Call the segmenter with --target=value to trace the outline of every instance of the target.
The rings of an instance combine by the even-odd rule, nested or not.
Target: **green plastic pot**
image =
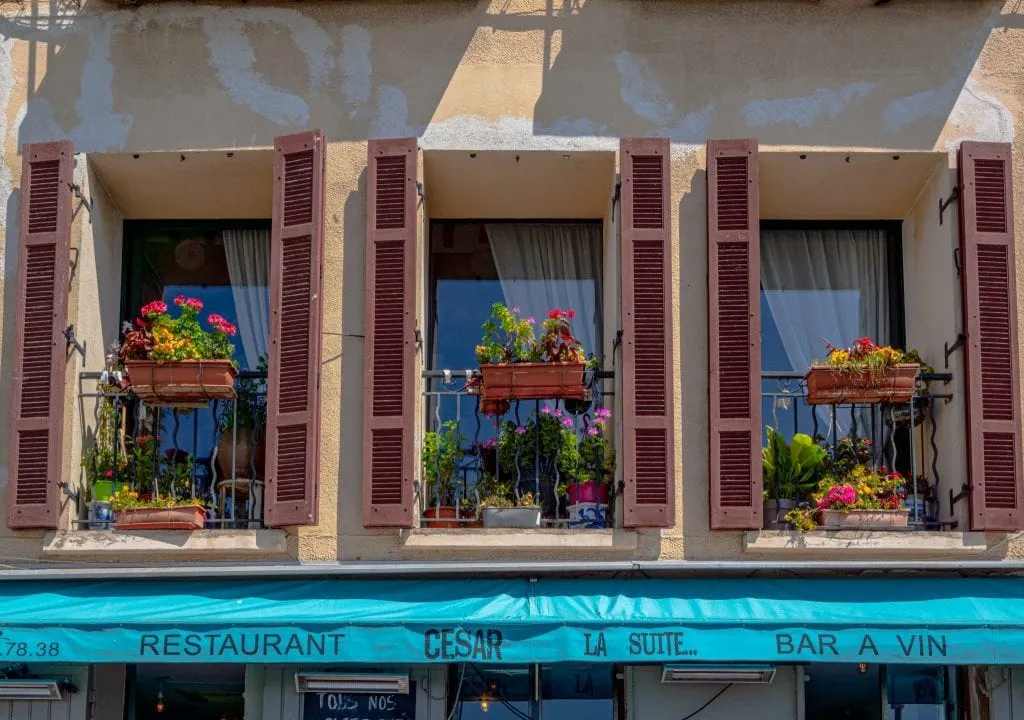
[[[93,482],[92,492],[94,501],[110,501],[113,496],[120,490],[127,488],[128,484],[122,481],[117,481],[106,479]]]

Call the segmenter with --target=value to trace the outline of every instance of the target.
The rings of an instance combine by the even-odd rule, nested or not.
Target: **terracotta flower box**
[[[159,508],[136,508],[117,511],[116,516],[115,529],[120,530],[198,530],[204,527],[206,512],[202,506],[186,506]]]
[[[903,528],[908,526],[909,509],[903,509],[891,510],[820,510],[819,526],[825,529],[870,529]]]
[[[438,506],[434,505],[424,509],[422,515],[422,520],[427,528],[455,529],[464,527],[465,523],[459,520],[459,514],[457,508],[453,506]]]
[[[581,362],[562,363],[556,362],[540,362],[536,363],[484,364],[479,367],[482,375],[482,398],[487,401],[493,401],[517,399],[583,399],[586,395],[586,389],[583,384],[585,363]]]
[[[124,362],[132,392],[147,404],[177,407],[203,407],[211,400],[230,400],[236,397],[234,386],[237,373],[230,360],[175,361],[163,362],[144,360],[130,360]]]
[[[916,364],[897,364],[886,369],[879,375],[871,375],[867,369],[847,369],[824,365],[813,365],[805,376],[807,392],[806,403],[812,405],[850,403],[867,404],[908,402],[915,392],[916,379],[920,366]]]

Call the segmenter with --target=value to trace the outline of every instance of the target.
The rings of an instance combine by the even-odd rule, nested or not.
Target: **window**
[[[127,720],[162,720],[166,718],[189,718],[193,720],[242,720],[244,714],[245,665],[167,665],[153,664],[128,666],[127,671]]]
[[[803,669],[807,678],[804,685],[805,709],[806,720],[830,720],[834,718],[848,718],[852,720],[950,720],[958,716],[955,703],[956,694],[952,686],[955,680],[955,668],[943,666],[816,664]]]
[[[449,682],[455,704],[454,718],[461,720],[613,720],[615,716],[615,691],[612,665],[559,664],[551,665],[501,668],[470,665],[453,666]]]

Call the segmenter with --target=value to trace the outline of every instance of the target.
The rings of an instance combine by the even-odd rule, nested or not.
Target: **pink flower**
[[[167,304],[160,300],[155,300],[144,306],[140,312],[144,317],[149,317],[153,315],[164,313],[167,311]]]
[[[590,426],[587,430],[587,434],[590,436],[596,436],[600,433],[599,432],[596,426]]]
[[[532,315],[527,318],[528,323],[533,324],[536,322],[535,316]]]
[[[520,310],[519,306],[514,306],[511,308],[511,312],[515,314],[517,314],[521,311]]]
[[[516,429],[516,434],[521,435],[525,434],[526,430],[527,429],[523,426],[518,426]]]
[[[550,407],[551,406],[545,405],[541,407],[541,413],[546,415],[551,414],[552,411]]]
[[[821,509],[830,509],[833,505],[840,504],[846,506],[853,506],[856,502],[856,489],[849,485],[838,485],[830,488],[825,497],[818,502]]]
[[[575,311],[571,309],[567,311],[567,314],[570,319],[573,319],[575,316]]]
[[[208,316],[208,321],[211,325],[215,326],[226,322],[225,318],[215,313]]]
[[[573,422],[572,418],[568,417],[566,417],[562,419],[562,425],[566,427],[571,427],[573,426]]]
[[[552,413],[554,417],[559,418],[563,417],[563,412],[560,408],[556,408],[558,409],[555,409],[553,413]]]
[[[181,306],[185,303],[185,296],[183,295],[179,295],[175,297],[174,302],[176,305]]]
[[[203,307],[202,301],[196,298],[187,298],[184,304],[189,307],[197,311],[201,311]]]
[[[110,478],[114,477],[113,476],[113,470],[109,470],[109,468],[105,473],[105,477]]]

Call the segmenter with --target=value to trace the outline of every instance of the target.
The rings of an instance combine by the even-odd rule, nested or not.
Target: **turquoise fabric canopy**
[[[692,662],[840,662],[962,664],[1024,664],[1024,578],[896,579],[601,579],[230,580],[58,582],[0,582],[0,657],[19,662],[196,662],[393,664],[469,662],[511,664],[570,661],[631,663]]]

